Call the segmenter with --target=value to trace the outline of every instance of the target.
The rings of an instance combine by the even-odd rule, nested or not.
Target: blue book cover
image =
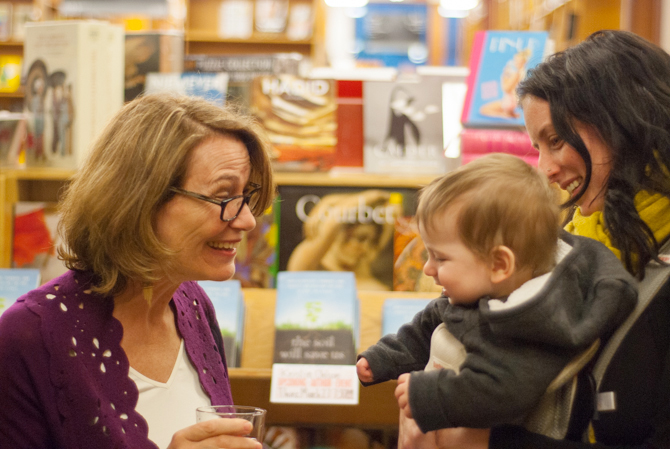
[[[428,61],[427,28],[428,8],[426,4],[384,3],[369,3],[363,8],[365,12],[362,16],[356,18],[355,27],[355,45],[354,50],[357,60],[364,61],[371,64],[393,67],[424,65]]]
[[[16,299],[33,289],[39,287],[41,278],[40,269],[27,269],[12,268],[8,269],[0,269],[0,315],[16,301]]]
[[[145,89],[146,93],[150,93],[166,91],[190,96],[201,97],[217,105],[222,106],[225,104],[228,86],[229,75],[226,73],[151,73],[147,74]]]
[[[389,298],[384,301],[382,313],[382,336],[390,334],[396,334],[401,326],[411,321],[417,313],[425,308],[433,299],[411,299]]]
[[[301,271],[279,272],[277,279],[277,294],[275,320],[275,342],[274,363],[351,365],[355,364],[359,331],[358,316],[358,302],[355,278],[353,272]]]
[[[464,126],[524,127],[522,111],[518,105],[515,91],[518,84],[526,75],[527,71],[541,62],[545,56],[548,40],[548,33],[544,31],[481,31],[476,34],[471,51],[470,72],[468,79],[468,89],[461,120]]]
[[[230,367],[240,367],[243,339],[245,306],[240,281],[236,280],[230,280],[221,282],[213,281],[198,281],[198,284],[203,288],[213,304],[221,332],[224,343],[224,348],[228,365]]]

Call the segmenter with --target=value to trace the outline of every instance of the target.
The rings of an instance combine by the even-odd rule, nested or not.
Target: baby
[[[441,297],[433,301],[395,334],[388,335],[358,356],[357,371],[363,386],[398,378],[396,393],[399,407],[406,416],[415,419],[422,432],[451,427],[472,427],[485,428],[504,423],[521,423],[543,395],[550,384],[569,362],[615,329],[633,309],[637,298],[636,283],[612,252],[599,242],[560,231],[557,199],[546,178],[518,157],[491,153],[435,180],[420,192],[416,221],[429,255],[423,271],[444,289]]]

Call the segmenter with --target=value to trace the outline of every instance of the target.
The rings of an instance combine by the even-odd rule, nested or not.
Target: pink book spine
[[[521,156],[537,156],[536,151],[533,147],[529,137],[525,131],[493,129],[482,129],[468,128],[461,131],[461,153],[466,154],[475,154],[499,152],[513,154]]]
[[[462,124],[467,124],[473,97],[478,76],[478,72],[486,36],[486,31],[479,31],[475,33],[470,56],[469,73],[467,79],[467,90],[462,112],[461,121]]]

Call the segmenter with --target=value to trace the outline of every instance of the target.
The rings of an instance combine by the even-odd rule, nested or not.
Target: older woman
[[[599,31],[578,45],[554,55],[531,71],[517,89],[529,134],[540,155],[539,168],[555,183],[569,194],[573,213],[566,227],[569,232],[593,238],[609,246],[629,271],[643,279],[648,262],[658,259],[660,247],[670,235],[670,55],[637,35],[623,31]],[[420,435],[412,421],[401,422],[404,447],[477,448],[597,448],[616,447],[637,448],[668,448],[670,444],[670,283],[666,283],[626,335],[605,372],[600,390],[616,398],[616,407],[599,411],[594,420],[594,395],[589,393],[577,398],[569,438],[560,441],[533,434],[516,425],[489,429],[446,429],[430,435]]]
[[[153,448],[260,447],[260,443],[244,437],[251,425],[242,420],[216,420],[195,424],[196,406],[233,403],[219,329],[211,302],[194,280],[228,280],[233,274],[237,246],[245,233],[254,228],[255,218],[271,203],[274,191],[267,140],[253,120],[200,99],[154,94],[130,102],[113,119],[98,138],[86,163],[76,174],[61,203],[61,231],[65,245],[58,251],[71,271],[20,298],[0,319],[0,447],[15,448]]]

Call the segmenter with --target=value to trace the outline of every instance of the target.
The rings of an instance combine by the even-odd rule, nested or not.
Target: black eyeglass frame
[[[262,187],[261,185],[254,183],[249,183],[252,188],[252,190],[245,194],[231,197],[221,200],[219,200],[176,187],[170,187],[170,191],[192,197],[197,199],[215,204],[221,206],[220,220],[224,222],[230,222],[236,219],[241,212],[246,203],[248,207],[252,196],[260,191]],[[234,216],[228,219],[224,219],[223,215],[227,204],[230,202],[240,198],[244,198],[239,209]]]

